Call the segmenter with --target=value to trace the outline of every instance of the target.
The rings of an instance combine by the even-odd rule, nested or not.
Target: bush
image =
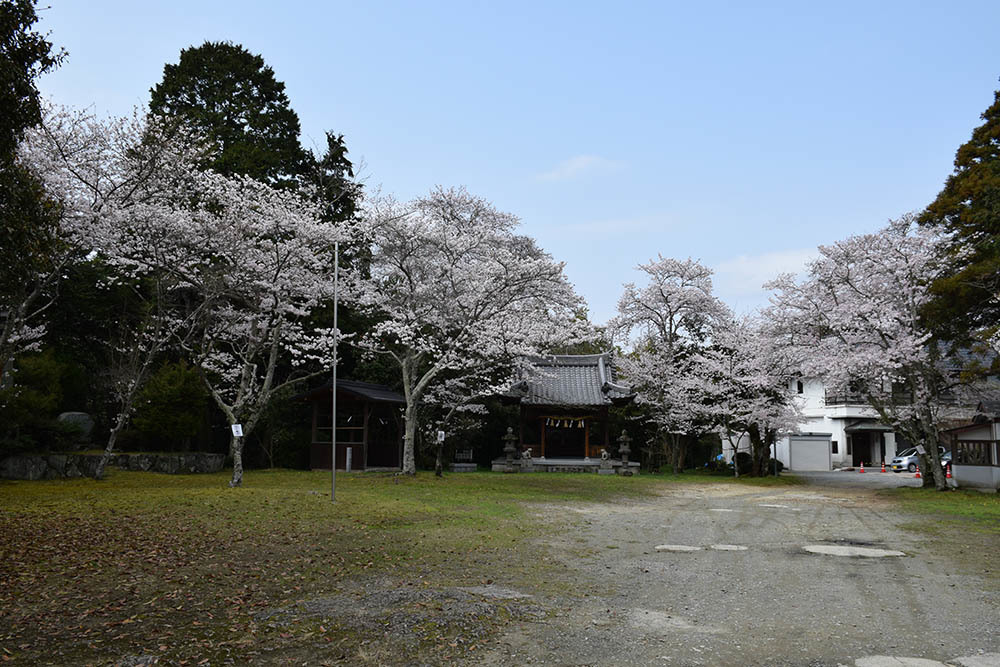
[[[784,464],[780,460],[776,460],[772,458],[768,460],[766,470],[761,471],[766,475],[775,475],[775,466],[779,475],[784,469]]]
[[[79,435],[79,430],[71,425],[59,423],[56,418],[62,403],[62,381],[68,366],[58,359],[50,349],[40,353],[26,354],[17,360],[10,385],[0,389],[0,455],[11,454],[32,450],[37,451],[70,449]]]
[[[137,397],[135,414],[132,420],[133,430],[132,436],[140,449],[152,450],[189,451],[194,440],[208,425],[209,396],[196,370],[182,360],[176,363],[167,361],[154,372]]]

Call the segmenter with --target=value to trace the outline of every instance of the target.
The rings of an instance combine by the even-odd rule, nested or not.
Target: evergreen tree
[[[37,20],[34,0],[3,0],[0,4],[0,111],[0,156],[9,159],[14,153],[24,130],[37,124],[40,120],[39,94],[35,82],[38,76],[58,66],[65,54],[61,51],[53,52],[51,43],[42,35],[30,29]]]
[[[150,110],[155,113],[181,117],[216,143],[218,151],[210,167],[224,175],[246,175],[273,184],[287,184],[310,169],[310,159],[299,143],[300,123],[297,115],[290,107],[284,84],[276,79],[273,72],[260,55],[253,54],[239,45],[226,42],[206,42],[201,46],[182,49],[178,64],[165,64],[163,80],[151,90]]]
[[[949,246],[948,271],[933,287],[935,297],[926,310],[927,316],[953,338],[961,341],[971,332],[985,332],[988,338],[995,337],[1000,315],[1000,190],[1000,91],[995,91],[994,103],[980,116],[985,122],[973,131],[971,139],[958,148],[954,164],[955,168],[937,197],[920,216],[920,224],[937,227],[952,235]]]
[[[59,242],[57,230],[59,210],[47,197],[36,177],[18,161],[18,147],[27,129],[38,124],[41,118],[39,95],[35,82],[38,76],[57,67],[65,55],[62,51],[53,52],[51,43],[43,35],[30,29],[37,20],[34,0],[2,0],[0,4],[0,222],[0,360],[0,381],[16,352],[23,348],[17,341],[26,339],[22,324],[40,304],[47,303],[44,294],[52,285],[38,285],[32,278],[48,268],[54,248]]]

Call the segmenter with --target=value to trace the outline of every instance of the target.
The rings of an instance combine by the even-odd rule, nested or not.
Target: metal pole
[[[335,242],[334,304],[333,324],[334,329],[333,361],[331,391],[331,446],[332,450],[331,473],[331,503],[335,502],[336,480],[336,456],[337,452],[336,443],[337,395],[337,373],[338,351],[337,347],[339,338],[338,321],[339,258],[339,242]]]

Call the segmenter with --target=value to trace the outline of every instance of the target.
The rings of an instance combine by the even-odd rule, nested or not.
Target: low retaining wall
[[[518,459],[513,461],[514,472],[580,472],[604,474],[620,474],[624,472],[621,460],[613,459],[602,465],[602,460],[598,458],[590,459],[547,459],[543,457],[528,459]],[[492,471],[497,472],[506,472],[506,458],[497,458],[492,463]],[[628,474],[638,475],[640,471],[640,462],[630,461],[627,465]]]
[[[97,454],[52,454],[11,456],[0,461],[0,478],[28,480],[86,477],[94,477],[101,455]],[[170,474],[211,473],[221,471],[225,461],[225,455],[210,453],[156,454],[116,454],[111,456],[108,464],[124,470],[160,472]]]
[[[1000,466],[952,464],[953,481],[957,487],[964,488],[971,488],[984,489],[996,491],[1000,490]]]

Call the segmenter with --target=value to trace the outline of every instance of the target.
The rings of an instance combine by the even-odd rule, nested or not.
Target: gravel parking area
[[[563,576],[551,586],[565,589],[564,595],[527,590],[547,612],[545,619],[514,623],[490,651],[476,659],[478,664],[625,665],[924,665],[1000,665],[1000,591],[995,542],[970,540],[969,544],[945,544],[901,528],[914,518],[899,514],[871,490],[884,486],[920,484],[907,474],[808,473],[808,486],[767,489],[728,485],[676,485],[659,498],[610,506],[538,507],[538,512],[559,523],[571,515],[574,529],[546,539],[549,555],[561,563]]]
[[[914,474],[906,472],[898,473],[888,472],[884,473],[878,472],[879,468],[872,469],[868,468],[865,473],[860,473],[856,470],[831,471],[827,472],[807,472],[787,473],[805,479],[810,485],[839,488],[876,489],[906,486],[918,488],[922,486],[923,480],[915,478]]]

